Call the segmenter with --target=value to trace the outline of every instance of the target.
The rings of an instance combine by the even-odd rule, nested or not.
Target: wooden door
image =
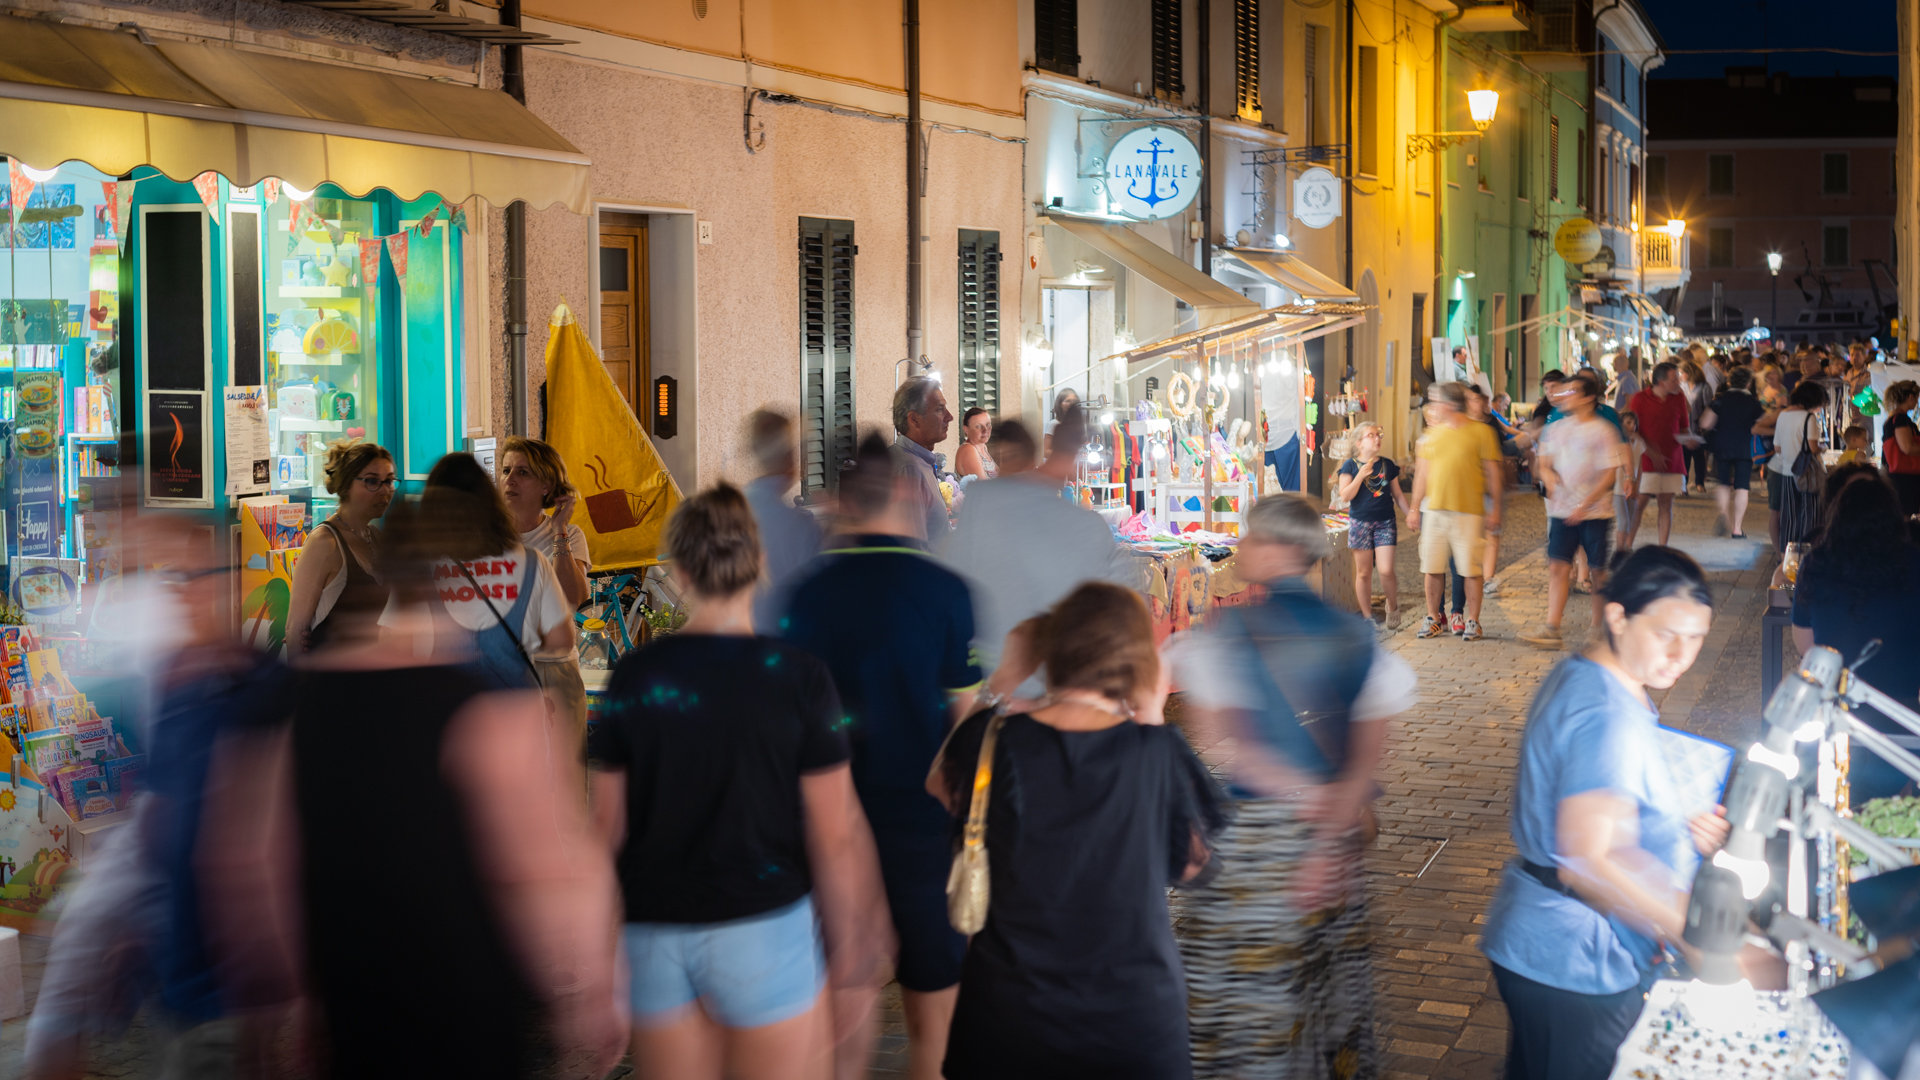
[[[650,381],[648,343],[647,230],[642,215],[603,215],[599,237],[601,353],[604,366],[630,408],[645,397]],[[617,216],[619,223],[608,222]]]

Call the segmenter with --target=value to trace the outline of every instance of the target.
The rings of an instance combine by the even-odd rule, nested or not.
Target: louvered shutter
[[[1000,408],[999,379],[1000,353],[1000,286],[1001,256],[998,231],[959,230],[959,344],[960,404],[963,410],[978,406],[997,416]]]
[[[1259,7],[1261,0],[1235,0],[1235,67],[1237,116],[1252,123],[1260,123],[1263,117],[1259,84]]]
[[[854,455],[856,441],[854,401],[854,263],[857,250],[851,221],[801,218],[799,235],[801,327],[801,485],[803,496],[835,491],[841,466]]]
[[[1034,0],[1036,67],[1071,76],[1077,75],[1079,56],[1077,50],[1077,0]]]
[[[1183,77],[1181,47],[1181,0],[1151,0],[1151,68],[1154,96],[1162,100],[1177,102],[1181,100],[1183,89]]]

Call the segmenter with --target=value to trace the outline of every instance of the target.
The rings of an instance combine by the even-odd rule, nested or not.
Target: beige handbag
[[[955,929],[966,935],[976,934],[983,928],[987,917],[990,897],[989,870],[985,845],[986,819],[991,787],[992,765],[999,730],[1004,721],[1004,714],[997,712],[989,721],[983,737],[973,783],[969,814],[961,848],[953,857],[947,888],[949,919]]]

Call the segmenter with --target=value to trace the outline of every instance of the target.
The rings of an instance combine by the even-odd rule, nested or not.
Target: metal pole
[[[914,361],[925,357],[924,270],[923,260],[924,228],[923,204],[924,192],[922,134],[919,0],[904,0],[905,50],[908,113],[906,166],[907,296],[907,360]]]
[[[506,264],[508,354],[510,378],[511,426],[513,434],[528,435],[528,413],[529,383],[527,367],[526,208],[525,201],[515,201],[506,208],[505,260]],[[508,44],[502,47],[503,90],[524,106],[526,100],[522,45]],[[521,0],[502,0],[501,23],[518,29],[521,25]]]
[[[1200,113],[1200,154],[1202,161],[1202,186],[1200,190],[1201,242],[1199,248],[1199,268],[1206,274],[1211,275],[1211,255],[1213,236],[1213,202],[1211,192],[1213,184],[1211,129],[1211,93],[1210,0],[1197,0],[1198,32],[1198,106]]]

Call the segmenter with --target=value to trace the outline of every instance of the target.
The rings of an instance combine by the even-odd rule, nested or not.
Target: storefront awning
[[[1123,222],[1055,215],[1050,215],[1047,220],[1194,308],[1203,328],[1257,309],[1258,305],[1229,286],[1217,281],[1136,232]]]
[[[1131,365],[1146,361],[1181,355],[1197,349],[1222,351],[1249,344],[1268,349],[1293,346],[1365,323],[1369,308],[1364,304],[1317,304],[1284,305],[1240,316],[1208,328],[1174,336],[1144,345],[1107,359],[1125,359],[1129,365],[1129,376],[1142,373]]]
[[[1255,272],[1306,299],[1329,302],[1360,303],[1360,296],[1329,278],[1292,253],[1272,249],[1230,248],[1226,252]]]
[[[504,92],[200,43],[144,40],[144,35],[11,18],[0,40],[0,152],[42,169],[76,159],[114,176],[146,164],[179,181],[213,170],[242,187],[273,176],[307,189],[329,181],[356,197],[383,188],[408,201],[431,192],[456,203],[476,194],[499,206],[521,199],[539,209],[558,203],[579,214],[590,209],[589,159]]]

